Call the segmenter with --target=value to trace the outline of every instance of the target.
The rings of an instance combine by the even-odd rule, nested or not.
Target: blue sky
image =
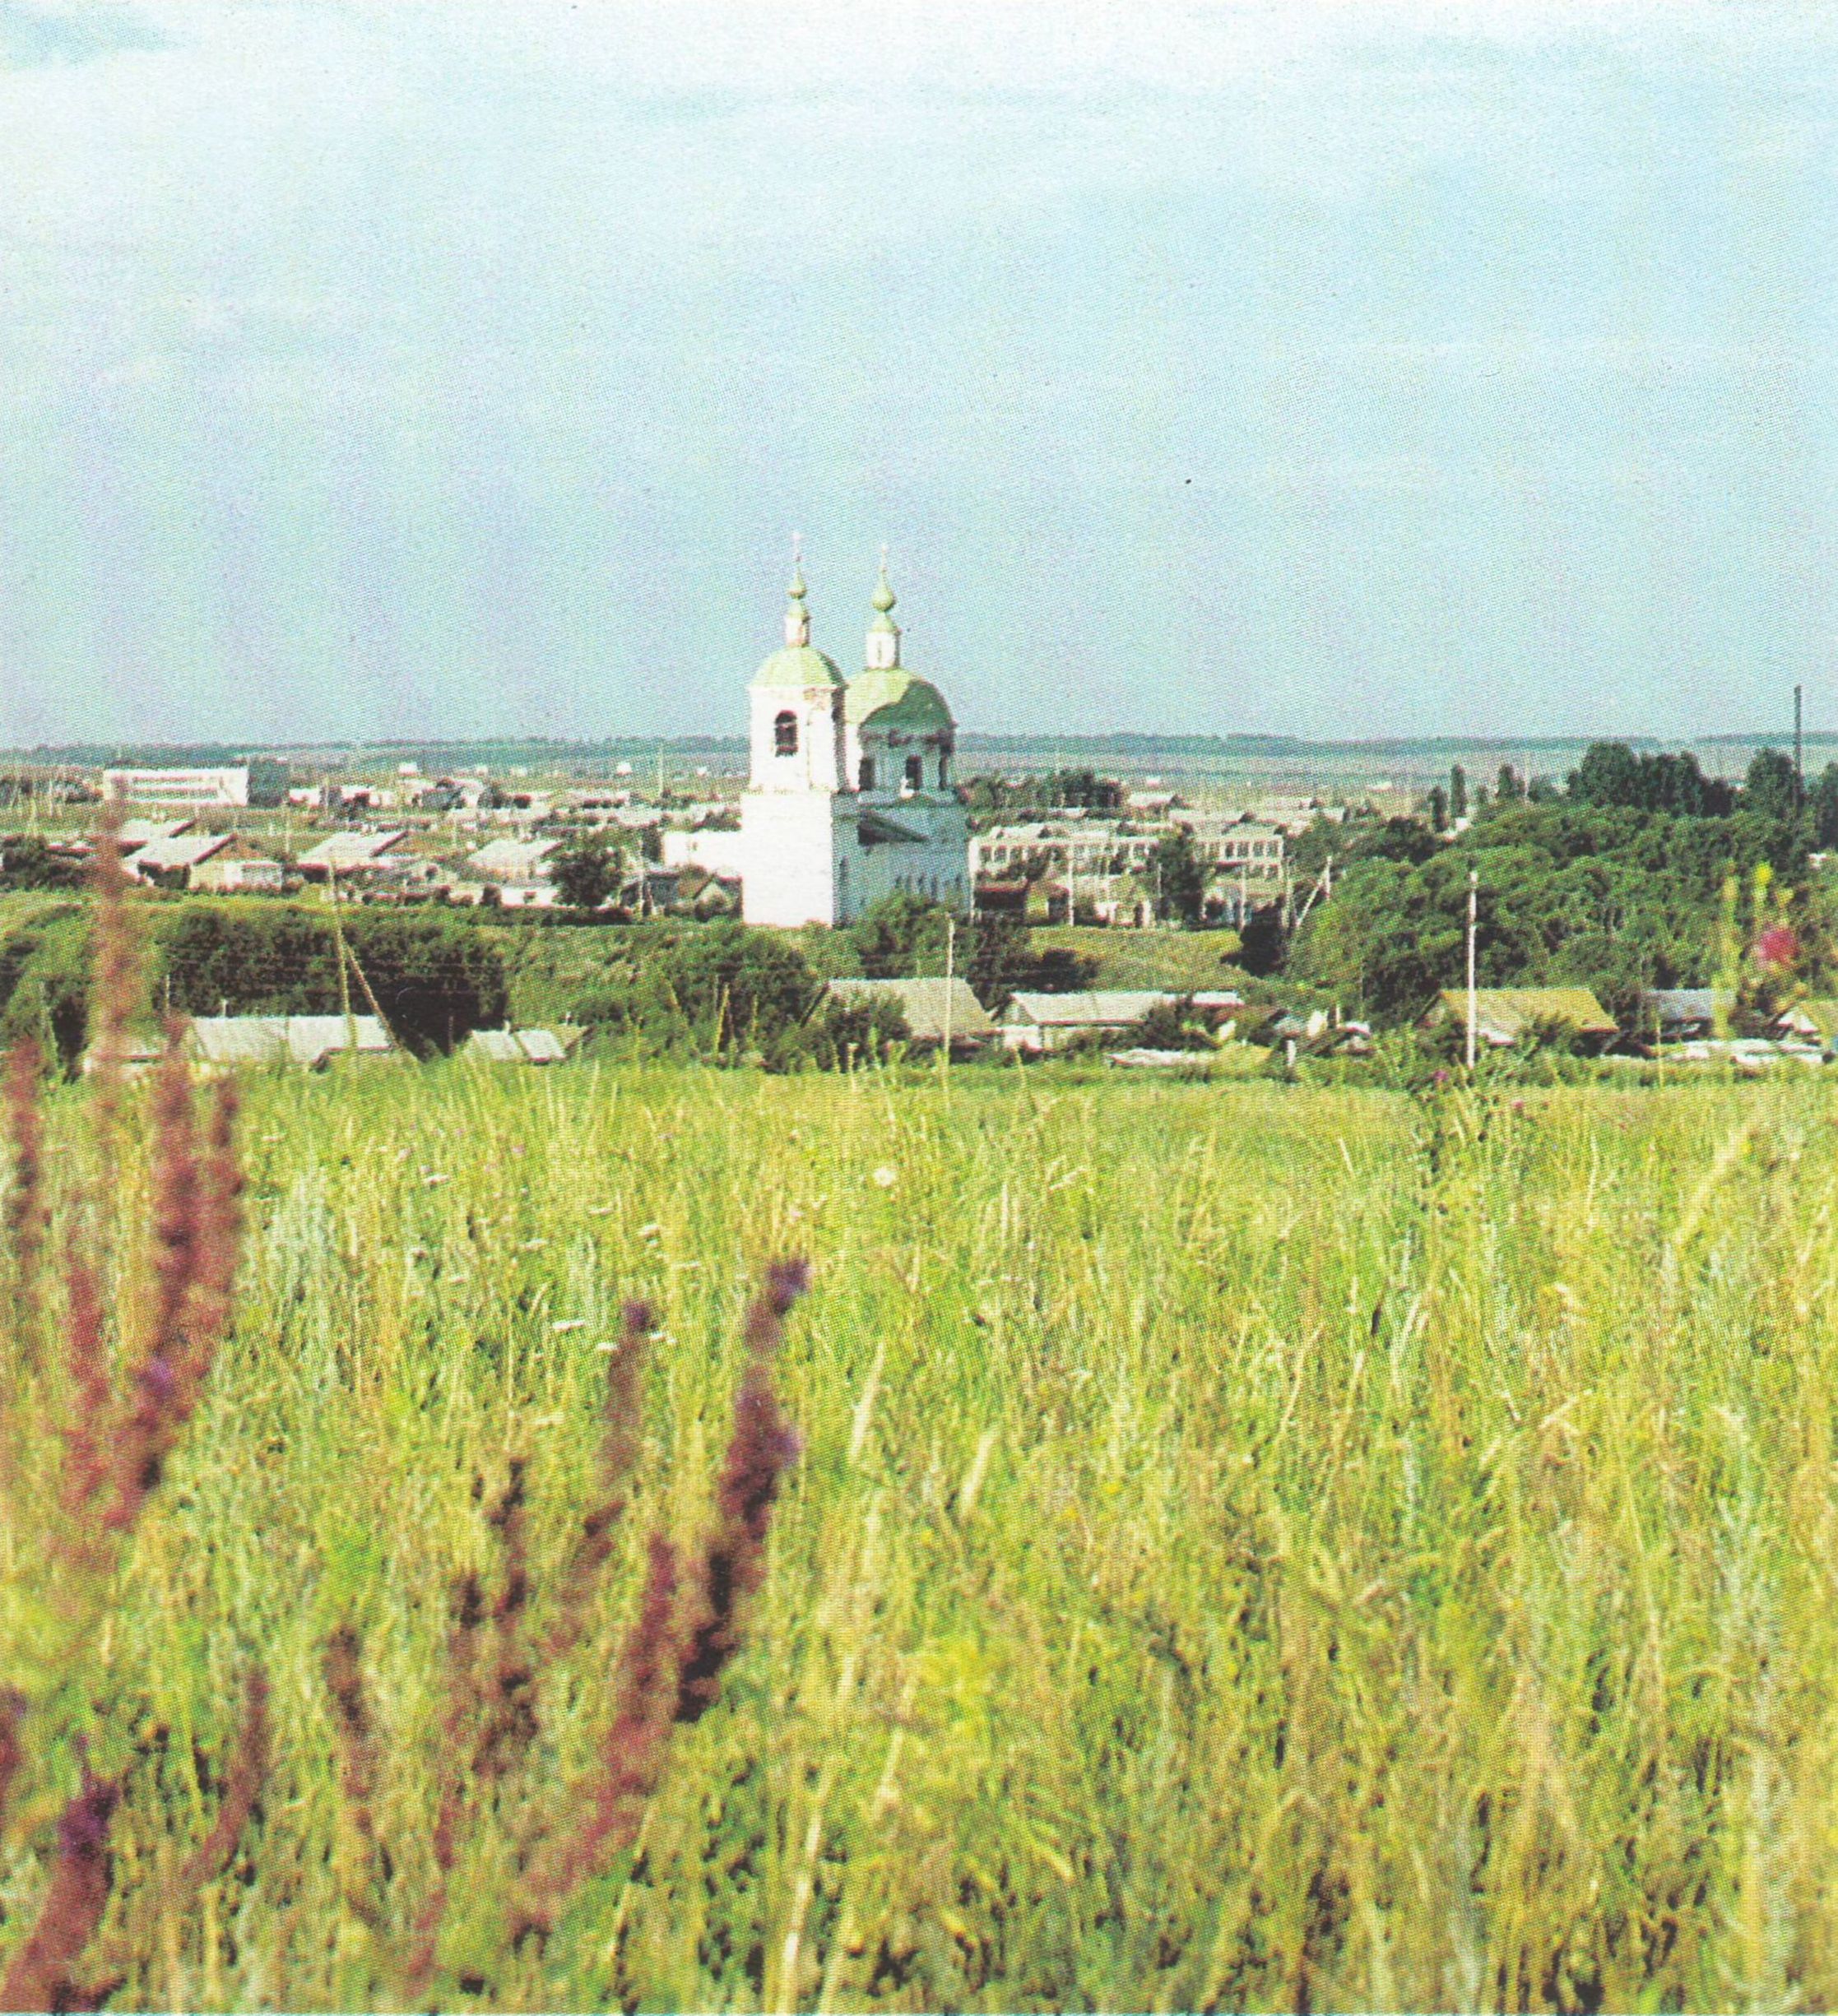
[[[803,532],[818,643],[857,665],[877,548],[889,542],[910,662],[937,677],[969,727],[1356,735],[1627,732],[1673,736],[1781,723],[1803,680],[1809,728],[1838,728],[1838,9],[1755,0],[1287,0],[1269,5],[1102,0],[0,0],[0,739],[666,734],[734,728],[748,672],[777,638],[790,534]]]

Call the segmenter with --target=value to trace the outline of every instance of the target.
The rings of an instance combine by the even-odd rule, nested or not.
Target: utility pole
[[[950,1065],[953,1031],[953,993],[954,976],[954,943],[955,920],[954,913],[946,912],[945,992],[944,1011],[944,1036],[941,1059],[942,1069],[947,1079]]]
[[[358,1033],[351,1005],[347,966],[347,952],[338,908],[336,867],[327,861],[327,887],[332,910],[332,924],[337,964],[341,1013],[345,1022],[347,1054],[354,1058],[358,1050]]]
[[[1794,753],[1796,812],[1803,808],[1803,685],[1796,684],[1794,689]]]
[[[1478,911],[1478,871],[1471,868],[1469,877],[1466,948],[1467,1007],[1465,1055],[1467,1068],[1471,1076],[1476,1066],[1478,1027],[1478,1002],[1476,982],[1476,947]]]

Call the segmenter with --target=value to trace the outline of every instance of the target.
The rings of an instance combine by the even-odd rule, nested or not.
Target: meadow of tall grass
[[[0,1847],[0,1969],[34,1922],[58,1863],[54,1822],[90,1771],[119,1782],[93,1982],[123,2006],[1129,2007],[1796,2007],[1838,2000],[1837,1101],[1816,1085],[1394,1093],[1264,1086],[1056,1085],[1048,1073],[777,1080],[739,1072],[582,1068],[513,1078],[453,1066],[243,1087],[243,1265],[233,1324],[127,1550]],[[731,1662],[630,1803],[630,1824],[533,1932],[513,1903],[545,1881],[529,1816],[573,1826],[620,1704],[663,1539],[686,1561],[721,1519],[736,1397],[756,1358],[745,1309],[769,1263],[801,1254],[810,1278],[777,1351],[776,1402],[797,1433]],[[652,1312],[620,1513],[566,1656],[536,1661],[521,1769],[474,1787],[453,1845],[454,1587],[503,1590],[508,1495],[531,1587],[561,1590],[603,1485],[608,1379],[634,1300]],[[0,1548],[9,1629],[0,1682],[26,1690],[50,1593],[31,1501],[16,1499]],[[53,1095],[45,1123],[51,1251],[93,1152],[76,1093]],[[216,1868],[179,1882],[233,1804],[255,1671],[266,1686],[262,1784]],[[107,1173],[123,1222],[147,1222],[157,1187],[134,1087]],[[445,1885],[434,1952],[414,1958],[429,1895]]]

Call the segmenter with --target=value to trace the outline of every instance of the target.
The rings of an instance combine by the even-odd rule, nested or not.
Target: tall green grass
[[[638,1604],[647,1532],[702,1528],[741,1369],[743,1301],[768,1258],[806,1254],[813,1287],[791,1320],[778,1388],[805,1444],[775,1514],[768,1576],[716,1709],[682,1731],[634,1851],[578,1897],[541,1951],[496,1951],[513,1814],[488,1819],[466,1865],[442,1951],[441,1998],[662,2007],[1784,2007],[1838,2000],[1838,1623],[1836,1102],[1815,1086],[1403,1096],[1273,1087],[1054,1086],[1038,1073],[790,1081],[698,1071],[499,1077],[453,1068],[333,1081],[252,1081],[244,1119],[251,1230],[235,1332],[134,1551],[95,1685],[95,1740],[128,1775],[114,1828],[116,1914],[144,1926],[121,2004],[337,2006],[376,1995],[375,1942],[399,1930],[430,1870],[449,1579],[492,1559],[487,1513],[513,1456],[528,1458],[535,1573],[553,1576],[591,1487],[600,1390],[625,1297],[656,1306],[642,1461],[587,1659],[542,1687],[541,1769],[556,1783],[582,1770],[608,1712],[611,1653]],[[344,1620],[359,1628],[383,1746],[374,1815],[390,1871],[381,1931],[353,1912],[324,1644]],[[193,1911],[159,1910],[163,1876],[206,1830],[253,1659],[272,1679],[274,1767],[244,1851]],[[0,1852],[0,1957],[45,1881],[21,1828]],[[30,1570],[30,1533],[0,1539],[12,1573]]]

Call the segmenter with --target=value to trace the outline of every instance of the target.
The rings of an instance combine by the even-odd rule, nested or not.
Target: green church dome
[[[787,647],[774,652],[762,663],[750,683],[754,687],[769,687],[801,690],[821,687],[840,688],[847,684],[842,674],[832,660],[810,645]]]
[[[847,681],[845,698],[846,719],[850,724],[921,733],[953,730],[955,723],[942,696],[932,684],[906,670],[897,668],[863,670]]]

